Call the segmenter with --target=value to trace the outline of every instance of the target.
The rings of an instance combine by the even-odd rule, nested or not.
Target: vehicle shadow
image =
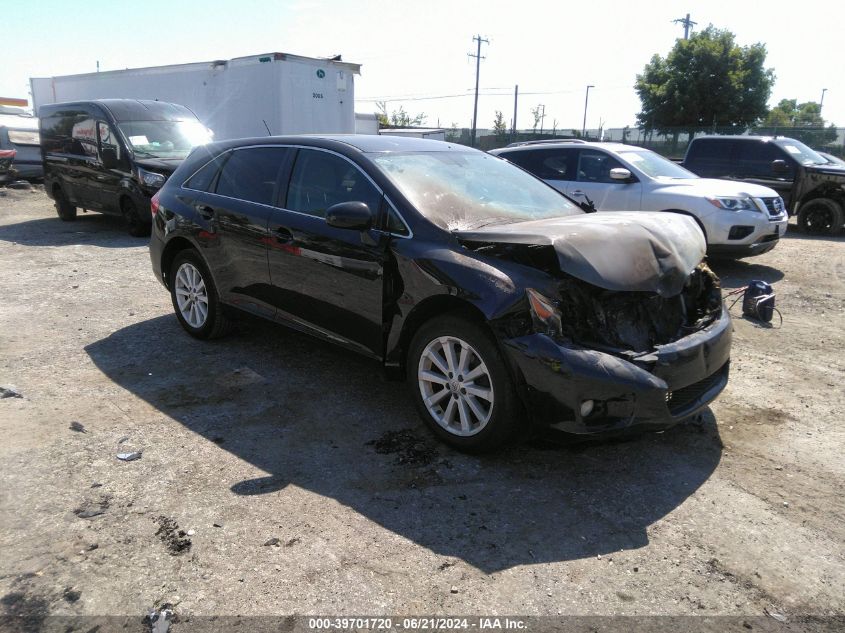
[[[726,289],[732,289],[744,287],[752,280],[760,280],[773,284],[783,279],[785,275],[782,271],[767,265],[747,260],[741,260],[726,258],[708,258],[708,263],[711,268],[720,278],[722,287]]]
[[[711,413],[705,413],[702,425],[684,424],[662,433],[639,434],[628,439],[565,445],[544,441],[525,444],[492,456],[476,457],[456,453],[433,440],[419,419],[403,384],[383,381],[378,364],[273,324],[250,324],[230,338],[212,342],[196,341],[185,334],[171,315],[130,325],[86,347],[89,357],[108,378],[215,445],[271,474],[257,479],[218,482],[248,504],[253,496],[271,493],[291,484],[330,497],[391,531],[443,556],[458,558],[488,573],[517,565],[578,559],[648,545],[647,528],[683,503],[713,472],[720,461],[722,445]]]
[[[149,238],[136,238],[128,235],[122,218],[98,213],[84,214],[80,213],[75,221],[65,222],[56,217],[36,219],[14,224],[0,225],[0,241],[4,241],[29,246],[48,246],[89,245],[107,248],[117,248],[146,245]]]
[[[845,242],[845,232],[835,236],[829,235],[819,235],[807,233],[796,227],[790,225],[790,228],[782,239],[799,240],[806,241]]]

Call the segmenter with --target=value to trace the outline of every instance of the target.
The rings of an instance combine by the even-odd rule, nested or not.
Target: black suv
[[[799,226],[811,233],[837,235],[845,223],[845,167],[832,163],[799,141],[784,137],[740,136],[708,136],[693,139],[687,150],[683,166],[702,177],[738,180],[767,186],[778,192],[793,215],[797,213]]]
[[[215,143],[195,149],[153,198],[150,254],[155,275],[169,290],[176,317],[187,332],[200,339],[225,333],[234,308],[262,316],[378,359],[392,376],[407,377],[417,408],[434,433],[457,449],[479,451],[496,447],[520,430],[526,411],[532,422],[579,434],[615,430],[638,424],[666,425],[691,415],[716,397],[727,382],[731,335],[730,317],[721,302],[717,279],[702,262],[707,245],[693,218],[674,214],[613,212],[588,214],[560,193],[509,162],[466,147],[428,140],[384,136],[350,135],[255,138]]]

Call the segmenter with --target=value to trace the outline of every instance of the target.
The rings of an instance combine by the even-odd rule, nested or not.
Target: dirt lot
[[[459,455],[429,440],[401,384],[386,382],[372,362],[270,324],[246,323],[230,337],[209,343],[192,340],[177,325],[167,294],[151,274],[146,241],[127,236],[118,220],[93,213],[62,224],[43,192],[7,191],[0,201],[0,384],[22,395],[0,399],[0,613],[31,616],[27,627],[47,626],[51,615],[128,615],[136,623],[155,606],[172,603],[183,624],[201,616],[305,614],[360,615],[452,614],[733,616],[758,630],[773,626],[799,630],[823,625],[806,617],[845,614],[845,379],[845,239],[811,239],[793,230],[773,252],[747,261],[712,264],[728,289],[756,278],[775,283],[784,327],[767,328],[736,318],[731,384],[698,425],[682,425],[664,433],[580,445],[530,444],[485,459]],[[116,454],[142,450],[142,458],[124,463]]]

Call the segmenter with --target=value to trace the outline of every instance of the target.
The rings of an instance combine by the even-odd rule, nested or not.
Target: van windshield
[[[155,158],[171,158],[184,159],[193,147],[211,142],[212,138],[211,132],[198,121],[184,120],[186,121],[127,121],[119,123],[118,126],[134,153]]]

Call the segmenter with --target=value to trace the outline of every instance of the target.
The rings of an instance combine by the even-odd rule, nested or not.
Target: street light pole
[[[826,88],[825,87],[822,91],[820,102],[820,110],[819,114],[821,115],[824,99],[825,94],[828,89]]]
[[[584,116],[582,128],[582,137],[586,137],[586,123],[588,102],[589,96],[589,92],[590,88],[596,87],[593,85],[586,85],[586,92],[584,112]]]

